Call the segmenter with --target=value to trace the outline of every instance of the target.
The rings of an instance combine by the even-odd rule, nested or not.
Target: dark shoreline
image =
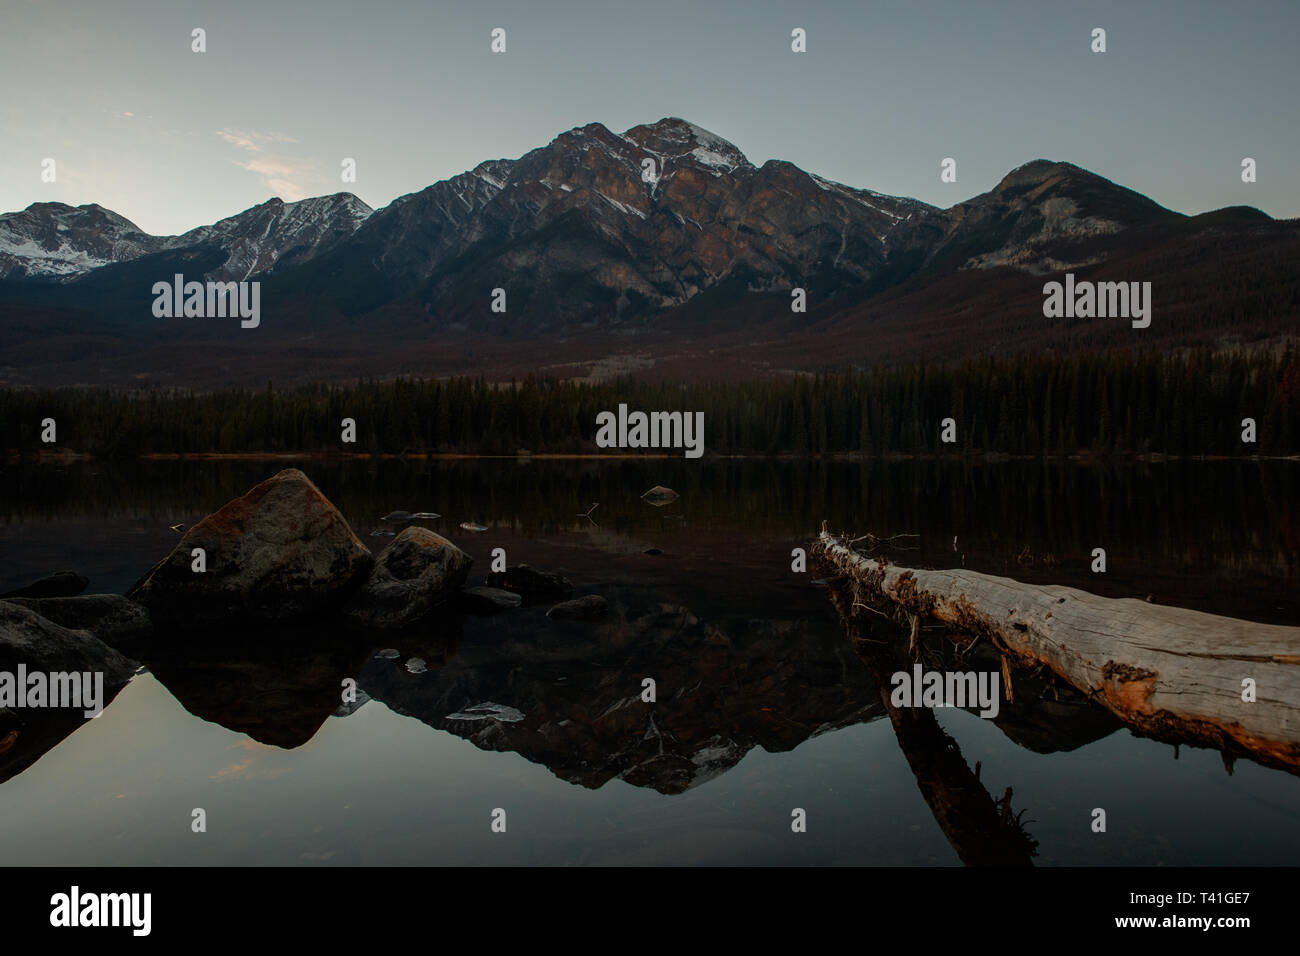
[[[469,453],[406,452],[392,453],[299,451],[295,452],[219,452],[143,453],[133,456],[115,456],[69,451],[20,452],[7,448],[4,459],[6,464],[58,464],[95,461],[323,461],[384,460],[410,461],[511,460],[515,461],[612,460],[675,460],[684,456],[674,453],[538,453],[497,455]],[[1047,452],[1037,455],[984,452],[942,454],[865,454],[857,452],[838,453],[706,454],[704,459],[726,461],[923,461],[990,463],[1043,461],[1053,463],[1072,462],[1083,464],[1115,463],[1300,461],[1300,453],[1288,455],[1188,455],[1122,452],[1106,454],[1066,454]]]

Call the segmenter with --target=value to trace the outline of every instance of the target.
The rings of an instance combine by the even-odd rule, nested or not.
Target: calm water
[[[1013,806],[1037,846],[1036,864],[1295,864],[1300,856],[1300,777],[1239,760],[1229,776],[1218,753],[1137,738],[1105,715],[1078,704],[1026,704],[991,722],[964,711],[940,710],[932,740],[897,736],[867,665],[847,638],[815,572],[792,574],[790,549],[807,545],[824,518],[834,530],[912,535],[898,562],[971,568],[1287,625],[1300,624],[1300,520],[1296,463],[1177,463],[1104,469],[1042,464],[669,462],[300,463],[374,551],[391,539],[369,535],[392,509],[444,514],[429,524],[473,555],[475,584],[498,546],[515,562],[557,571],[611,603],[601,623],[553,624],[541,606],[485,617],[447,615],[425,633],[361,647],[327,628],[276,635],[168,635],[163,645],[133,654],[145,667],[97,720],[85,722],[26,770],[0,783],[0,864],[373,864],[474,863],[959,864],[962,826],[940,826],[917,767],[946,731],[994,800],[1013,787]],[[0,472],[0,592],[62,567],[90,576],[89,592],[124,591],[178,540],[168,525],[193,523],[289,462],[203,462],[9,467]],[[353,676],[369,700],[345,715],[337,714],[340,681]],[[655,483],[674,487],[682,498],[660,509],[638,500]],[[1108,574],[1092,576],[1087,566],[1094,546],[1108,549]],[[469,707],[497,704],[503,719],[464,719]],[[1092,807],[1107,809],[1108,833],[1090,832]],[[638,700],[643,677],[658,683],[653,708]],[[207,811],[207,833],[190,832],[192,809]],[[792,809],[807,811],[807,833],[791,832]],[[490,830],[495,809],[505,810],[506,833]],[[461,520],[489,526],[481,535],[459,530]],[[425,673],[408,672],[411,657],[426,661]]]

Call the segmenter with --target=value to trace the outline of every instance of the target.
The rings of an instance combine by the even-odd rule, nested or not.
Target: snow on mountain
[[[616,133],[598,122],[571,129],[515,160],[499,158],[395,200],[376,212],[349,192],[288,203],[277,198],[179,236],[153,237],[103,207],[40,203],[0,217],[0,277],[73,281],[101,267],[158,252],[193,250],[221,264],[204,277],[235,281],[275,272],[291,293],[333,295],[358,312],[410,295],[448,325],[481,320],[482,290],[510,286],[513,302],[526,302],[541,322],[620,320],[682,305],[706,289],[726,284],[728,295],[784,290],[814,282],[819,288],[886,287],[924,270],[1009,266],[1036,272],[1062,262],[1089,262],[1097,240],[1168,213],[1149,200],[1069,164],[1036,161],[1014,170],[994,190],[948,209],[834,182],[777,159],[755,167],[735,145],[706,129],[675,116]]]
[[[665,164],[664,175],[668,174],[675,165],[691,160],[701,165],[730,172],[741,168],[754,169],[740,150],[728,141],[714,133],[680,118],[668,117],[653,124],[637,126],[626,131],[622,136],[645,151],[674,162]]]
[[[95,203],[74,207],[58,202],[31,203],[24,211],[0,214],[0,278],[62,279],[78,275],[110,263],[129,260],[156,251],[162,240],[145,233],[129,220]]]
[[[206,277],[215,279],[236,280],[306,261],[351,235],[373,210],[349,192],[288,203],[274,198],[239,214],[178,236],[151,236],[122,216],[95,204],[73,207],[60,203],[34,203],[23,211],[0,215],[0,278],[71,281],[102,266],[129,261],[153,253],[217,242],[229,254],[223,266]]]
[[[216,242],[230,253],[221,269],[208,278],[227,280],[243,280],[262,273],[307,261],[353,233],[374,211],[350,192],[287,203],[277,197],[236,215],[165,240],[163,249],[178,249]]]

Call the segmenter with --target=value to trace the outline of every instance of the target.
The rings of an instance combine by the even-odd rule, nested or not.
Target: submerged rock
[[[557,604],[547,612],[547,617],[558,620],[593,620],[603,617],[607,613],[608,607],[606,599],[599,595],[587,595]]]
[[[523,721],[525,716],[522,712],[515,708],[490,702],[485,702],[448,715],[445,719],[450,720],[476,721],[481,720],[495,720],[508,723],[515,723]]]
[[[487,577],[488,587],[501,589],[519,594],[524,602],[531,604],[562,600],[571,596],[573,592],[573,583],[566,578],[556,573],[541,571],[526,564],[520,564],[501,572],[492,572]]]
[[[673,490],[661,485],[657,485],[645,492],[641,497],[648,503],[657,506],[662,506],[678,499],[679,495]]]
[[[493,587],[476,586],[464,589],[460,594],[462,606],[471,611],[481,613],[492,613],[502,610],[519,607],[522,603],[521,595],[513,592]]]
[[[32,598],[20,597],[9,599],[13,603],[29,608],[54,623],[67,628],[88,630],[98,639],[113,647],[117,647],[148,639],[154,631],[148,609],[120,595],[112,594],[95,594],[69,597]]]
[[[353,623],[369,629],[399,629],[416,623],[454,595],[464,583],[472,562],[470,557],[445,538],[423,527],[411,526],[402,531],[378,557],[368,580],[346,605],[344,613]]]
[[[422,511],[414,513],[402,510],[395,510],[384,516],[380,520],[391,522],[406,522],[414,520],[431,520],[441,518],[439,514],[431,512]]]
[[[243,615],[270,621],[287,620],[336,608],[371,568],[374,559],[335,507],[300,470],[287,468],[190,528],[175,549],[137,584],[127,596],[170,619],[200,623],[212,623]],[[207,570],[199,572],[192,569],[194,548],[204,549]]]
[[[24,587],[0,595],[0,599],[21,597],[28,598],[42,598],[78,596],[88,586],[89,579],[68,569],[55,572]]]

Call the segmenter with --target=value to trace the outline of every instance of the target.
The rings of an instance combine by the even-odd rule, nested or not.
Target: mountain
[[[598,123],[576,127],[516,159],[494,159],[374,210],[347,193],[288,204],[276,199],[177,237],[152,237],[102,207],[42,203],[0,218],[0,383],[138,381],[176,384],[310,381],[368,375],[519,375],[539,369],[564,377],[645,371],[688,378],[739,377],[921,358],[937,360],[1022,351],[1241,344],[1291,334],[1300,293],[1300,225],[1243,206],[1187,217],[1074,164],[1038,159],[1016,168],[990,190],[946,209],[829,181],[778,159],[756,166],[725,138],[672,116],[617,133]],[[1043,319],[1042,283],[1069,271],[1081,279],[1152,282],[1156,319],[1136,337],[1126,322]],[[236,322],[153,318],[152,285],[179,272],[191,277],[262,280],[261,321],[254,340]],[[791,288],[807,291],[807,313],[791,312]]]
[[[1039,159],[1012,170],[994,189],[943,211],[932,211],[907,227],[895,242],[896,254],[908,249],[915,257],[916,272],[938,272],[1006,266],[1037,276],[1100,262],[1114,236],[1135,226],[1187,218],[1160,206],[1146,197],[1074,165]]]
[[[0,214],[0,279],[62,279],[79,275],[109,264],[130,260],[162,248],[162,239],[146,234],[129,220],[96,204],[73,207],[57,202],[32,203],[22,212]]]
[[[171,250],[210,244],[219,245],[228,254],[225,263],[206,278],[226,280],[240,280],[305,263],[350,236],[374,211],[351,192],[288,203],[277,197],[209,226],[204,226],[165,241],[161,248]]]
[[[670,118],[615,134],[599,123],[576,128],[514,161],[497,160],[398,200],[373,215],[353,236],[304,271],[297,287],[340,302],[345,311],[361,312],[408,295],[444,325],[545,328],[569,322],[599,323],[649,316],[681,305],[708,288],[724,285],[740,294],[803,287],[831,290],[872,281],[884,273],[886,239],[897,224],[932,208],[915,200],[886,196],[829,182],[781,161],[754,167],[734,145],[682,119]],[[492,289],[507,289],[506,315],[490,310]]]
[[[277,197],[209,226],[200,227],[179,236],[150,236],[122,216],[95,204],[73,207],[60,203],[35,203],[21,212],[0,215],[0,278],[75,281],[100,269],[161,252],[217,245],[225,254],[221,265],[206,272],[205,279],[239,280],[304,263],[351,235],[373,210],[349,192],[288,203]]]

